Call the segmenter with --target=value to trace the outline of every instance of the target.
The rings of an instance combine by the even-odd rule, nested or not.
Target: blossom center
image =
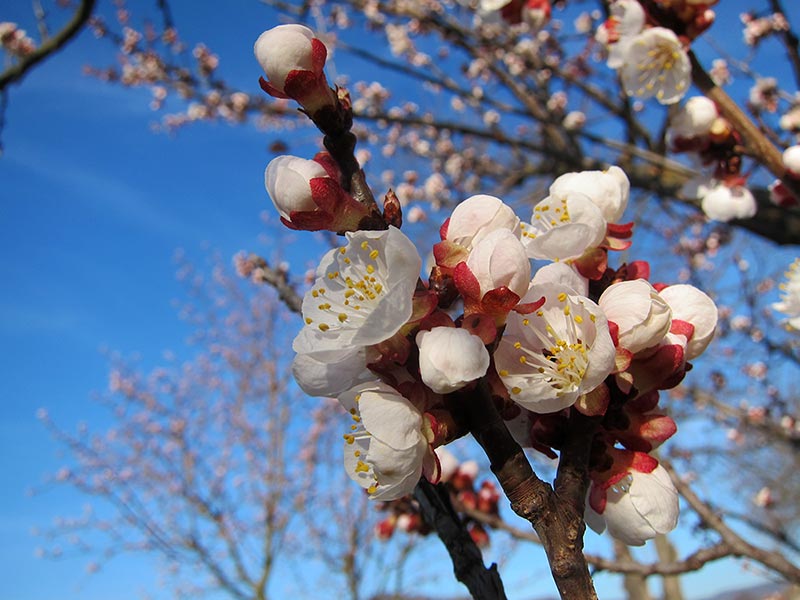
[[[533,220],[531,224],[536,231],[531,230],[523,223],[521,223],[522,236],[531,239],[535,239],[538,234],[544,233],[571,221],[567,203],[567,198],[565,197],[558,200],[554,199],[550,202],[541,203],[536,205],[533,210]]]
[[[328,269],[322,282],[310,292],[312,297],[320,301],[316,308],[317,327],[324,332],[352,321],[360,322],[364,320],[380,302],[385,293],[384,266],[380,260],[381,256],[380,251],[370,246],[369,242],[365,240],[358,245],[340,248],[333,263]],[[306,317],[306,323],[310,325],[315,321],[310,317]]]

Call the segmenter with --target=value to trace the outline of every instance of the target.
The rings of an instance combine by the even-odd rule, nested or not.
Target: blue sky
[[[99,576],[86,576],[84,557],[53,562],[35,559],[35,548],[46,543],[30,534],[32,527],[48,525],[56,515],[79,513],[83,498],[66,490],[54,489],[32,496],[27,494],[63,463],[58,448],[35,417],[36,409],[45,406],[55,421],[70,430],[81,420],[102,429],[105,416],[90,399],[90,391],[105,388],[108,363],[99,350],[103,347],[142,354],[145,364],[155,364],[165,348],[180,348],[188,331],[176,318],[170,301],[181,294],[171,258],[178,247],[200,262],[209,245],[229,257],[242,248],[274,253],[258,239],[265,229],[257,217],[270,204],[263,188],[262,170],[269,159],[266,136],[253,128],[211,124],[189,127],[172,136],[152,133],[150,126],[158,117],[148,109],[149,92],[124,90],[80,75],[82,66],[101,53],[110,64],[114,57],[86,32],[80,38],[13,87],[2,137],[5,153],[0,162],[0,277],[3,283],[0,299],[0,490],[0,598],[7,600],[141,598],[146,592],[159,599],[157,561],[135,558],[113,561]],[[258,71],[251,54],[252,41],[275,22],[269,11],[253,0],[230,2],[221,27],[218,3],[172,2],[174,16],[184,40],[205,42],[221,57],[224,76],[256,94]],[[739,567],[715,566],[685,589],[718,589],[721,570],[726,583],[733,586]],[[0,18],[30,25],[29,3],[18,0],[3,8]],[[292,255],[297,268],[303,268],[308,257]],[[345,72],[345,57],[336,66]]]

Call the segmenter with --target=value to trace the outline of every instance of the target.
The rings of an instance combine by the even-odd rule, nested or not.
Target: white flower
[[[670,306],[673,321],[678,320],[688,322],[693,326],[694,330],[686,346],[686,360],[691,360],[702,354],[713,338],[718,318],[718,310],[712,299],[703,292],[695,287],[688,284],[679,284],[666,287],[660,291],[660,296]]]
[[[332,250],[324,256],[317,270],[317,278],[313,287],[305,294],[302,309],[305,325],[293,342],[293,350],[298,353],[314,353],[373,345],[390,338],[407,322],[412,313],[412,299],[421,268],[421,259],[413,243],[398,229],[391,227],[386,231],[362,231],[346,234],[348,241],[347,246]]]
[[[287,24],[277,26],[262,33],[255,43],[254,50],[255,56],[265,73],[270,84],[282,93],[289,73],[296,70],[320,72],[322,67],[316,59],[312,42],[315,37],[314,32],[307,27],[297,24]]]
[[[587,502],[585,518],[587,524],[598,533],[602,533],[607,526],[610,535],[628,545],[640,546],[657,535],[666,533],[674,529],[677,524],[679,512],[678,494],[666,470],[660,464],[650,474],[633,470],[606,491],[606,505],[602,514],[596,513]]]
[[[708,135],[712,125],[719,116],[718,110],[715,103],[705,96],[694,96],[688,100],[675,115],[670,124],[670,133],[672,137],[689,138],[699,137]]]
[[[666,302],[649,282],[643,279],[618,282],[608,287],[600,297],[598,303],[609,320],[617,324],[619,328],[619,345],[634,354],[658,344],[669,331],[671,323],[671,310]]]
[[[624,62],[619,71],[623,85],[628,95],[644,98],[655,97],[661,104],[671,104],[680,100],[688,90],[691,79],[691,65],[687,54],[675,33],[663,27],[652,27],[635,36],[625,50]]]
[[[627,176],[622,169],[616,166],[612,166],[606,171],[586,171],[563,174],[554,181],[549,190],[551,197],[565,197],[571,192],[576,192],[586,195],[598,206],[604,219],[610,223],[616,223],[621,217],[627,205],[629,197],[630,184]]]
[[[800,331],[800,257],[794,261],[785,275],[788,281],[779,285],[782,291],[781,301],[772,304],[772,309],[784,314],[788,317],[784,322],[788,330]]]
[[[727,222],[733,219],[744,219],[753,217],[757,211],[757,205],[754,197],[748,189],[742,186],[730,187],[723,183],[719,183],[714,187],[708,190],[702,198],[701,207],[708,218],[723,222]]]
[[[277,157],[270,162],[265,171],[265,186],[279,214],[287,220],[290,220],[290,213],[294,211],[312,211],[318,208],[312,197],[312,192],[310,184],[311,179],[328,176],[322,165],[314,161],[287,155]]]
[[[494,356],[498,374],[515,402],[535,413],[555,412],[572,405],[581,395],[591,391],[601,384],[615,366],[615,348],[609,332],[606,318],[599,306],[587,298],[575,294],[571,289],[555,284],[532,286],[521,302],[533,302],[544,296],[546,302],[539,310],[525,316],[514,312],[510,313],[504,335]]]
[[[800,177],[800,145],[794,145],[785,150],[782,155],[782,161],[784,166],[790,174],[796,177]]]
[[[470,250],[489,234],[498,229],[506,229],[520,236],[520,221],[512,209],[496,197],[481,194],[470,197],[456,206],[448,222],[445,239]]]
[[[445,394],[458,390],[470,382],[482,377],[487,371],[490,360],[489,355],[481,339],[464,329],[449,327],[435,327],[429,331],[420,331],[415,338],[419,349],[419,358],[420,374],[424,383],[436,393]]]
[[[599,207],[587,196],[581,192],[559,190],[559,195],[549,196],[534,206],[531,224],[522,224],[522,239],[529,257],[539,259],[546,259],[554,261],[578,258],[587,250],[597,247],[604,239],[606,232],[606,222]]]
[[[474,246],[467,259],[466,264],[479,283],[481,298],[488,292],[502,287],[506,287],[521,298],[527,291],[530,281],[530,262],[526,254],[525,248],[515,234],[507,229],[497,229],[489,234]]]
[[[348,476],[366,490],[373,500],[392,500],[411,493],[423,473],[424,466],[436,465],[426,431],[426,419],[409,401],[388,385],[379,382],[360,385],[340,395],[338,400],[351,417],[352,423],[344,437],[344,462]]]

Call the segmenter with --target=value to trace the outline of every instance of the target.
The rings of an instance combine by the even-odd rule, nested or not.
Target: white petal
[[[293,341],[293,349],[299,353],[307,353],[373,345],[390,338],[407,322],[411,315],[413,294],[419,277],[421,260],[413,243],[396,228],[391,227],[386,232],[361,231],[348,235],[347,247],[333,250],[324,256],[318,269],[315,284],[304,296],[302,312],[307,324]]]
[[[303,354],[297,354],[292,364],[292,372],[298,384],[305,393],[314,396],[324,396],[333,397],[363,381],[374,380],[374,376],[366,367],[367,361],[365,348],[357,347],[351,349]]]
[[[666,469],[660,465],[650,473],[633,472],[633,480],[629,492],[632,501],[637,511],[650,525],[658,533],[667,533],[676,527],[679,514],[679,503],[678,494]]]
[[[670,329],[671,319],[671,311],[668,305],[651,284],[642,278],[631,281],[623,281],[609,286],[603,293],[598,302],[609,320],[617,324],[619,328],[619,344],[634,354],[658,344]]]
[[[472,250],[467,259],[466,263],[479,282],[482,295],[490,291],[504,286],[521,297],[527,292],[530,280],[530,263],[524,246],[517,236],[512,232],[506,229],[497,229],[484,237]]]
[[[566,263],[562,262],[554,262],[541,267],[534,275],[529,286],[544,286],[550,284],[556,284],[572,289],[576,295],[587,296],[589,283],[587,279],[578,273],[573,267]]]
[[[306,70],[312,70],[311,47],[311,40],[315,37],[313,32],[307,27],[297,24],[288,24],[275,27],[261,34],[255,43],[254,50],[256,58],[265,72],[270,83],[282,92],[286,77],[290,71],[299,69]]]

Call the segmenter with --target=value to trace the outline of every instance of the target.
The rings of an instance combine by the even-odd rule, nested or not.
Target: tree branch
[[[442,486],[434,486],[422,477],[414,490],[414,497],[420,505],[424,520],[435,529],[451,557],[456,578],[468,588],[473,598],[481,600],[505,600],[506,596],[496,564],[492,564],[488,569],[484,566],[481,551],[464,527],[461,520],[451,504],[449,492]]]
[[[20,80],[32,68],[51,54],[57,51],[74,37],[88,20],[97,0],[82,0],[72,19],[54,36],[45,42],[34,51],[0,74],[0,91],[10,84]]]
[[[515,513],[529,521],[537,532],[547,555],[552,575],[562,598],[572,600],[588,600],[597,598],[583,553],[583,534],[585,527],[582,516],[584,511],[577,512],[571,502],[566,502],[556,494],[551,486],[536,475],[522,449],[512,437],[494,404],[487,383],[482,380],[472,392],[456,392],[452,396],[462,410],[469,430],[487,454],[491,466]]]
[[[712,507],[697,496],[688,484],[679,477],[670,461],[661,458],[660,462],[669,473],[678,491],[707,526],[719,534],[723,543],[730,547],[729,555],[750,558],[779,574],[789,581],[795,583],[800,583],[800,569],[789,561],[780,553],[759,548],[747,542],[726,525],[722,518]]]

